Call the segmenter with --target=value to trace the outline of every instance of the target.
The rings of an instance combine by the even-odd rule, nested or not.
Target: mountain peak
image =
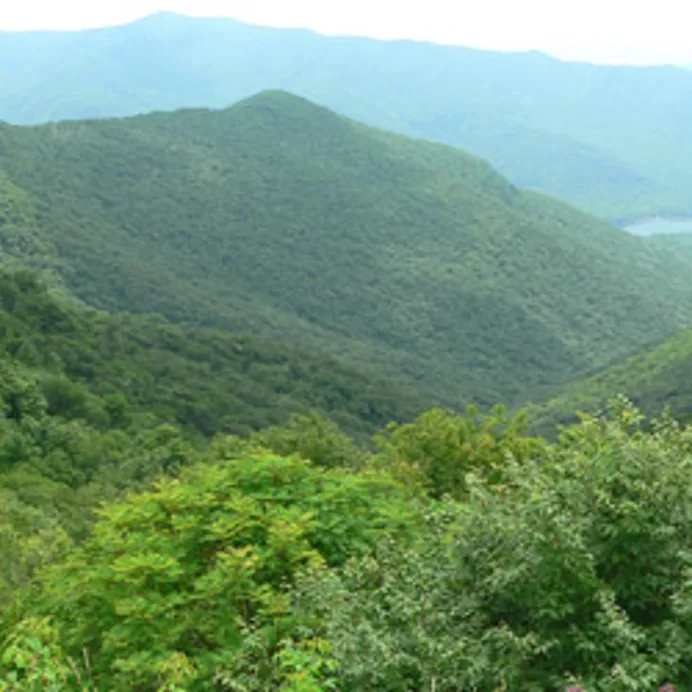
[[[329,113],[337,117],[332,111],[309,100],[303,97],[288,91],[280,89],[268,89],[260,91],[232,106],[230,110],[243,108],[248,109],[268,109],[266,108],[292,109],[301,108],[307,111]]]
[[[166,10],[151,13],[129,24],[129,26],[162,26],[166,28],[173,26],[183,26],[188,27],[192,24],[196,25],[208,23],[212,23],[216,25],[220,23],[227,25],[239,25],[243,23],[231,17],[223,16],[193,16]]]
[[[275,89],[261,91],[231,106],[227,111],[229,115],[246,119],[269,118],[273,120],[285,122],[303,123],[302,127],[310,127],[307,123],[319,121],[324,124],[329,122],[333,125],[348,123],[348,119],[323,106],[303,97],[284,90]]]

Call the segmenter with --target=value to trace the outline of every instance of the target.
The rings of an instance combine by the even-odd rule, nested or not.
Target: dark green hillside
[[[575,421],[577,411],[592,413],[602,410],[609,400],[623,394],[649,415],[659,415],[668,406],[675,417],[685,420],[692,420],[692,331],[687,330],[626,360],[566,389],[563,393],[532,412],[538,427],[547,430],[559,422]]]
[[[632,219],[653,214],[692,213],[692,201],[685,181],[692,175],[692,74],[680,68],[613,67],[562,62],[540,53],[510,54],[414,42],[321,36],[309,31],[257,27],[226,19],[195,19],[163,13],[126,26],[80,32],[0,33],[0,119],[25,125],[53,120],[120,116],[186,107],[224,108],[265,89],[284,89],[372,125],[457,146],[488,159],[517,185],[535,187],[609,218]]]
[[[130,411],[153,416],[154,420],[171,422],[208,437],[223,432],[241,433],[282,422],[291,414],[321,410],[354,434],[361,436],[394,419],[403,420],[415,414],[423,406],[411,392],[399,389],[367,371],[358,371],[326,356],[291,349],[282,344],[210,330],[177,327],[155,318],[110,315],[76,306],[51,296],[32,273],[21,272],[14,274],[0,273],[0,347],[4,354],[43,372],[49,403],[99,421],[104,411],[92,410],[90,393],[102,398],[112,396]]]
[[[81,299],[103,309],[163,314],[174,321],[216,326],[280,339],[295,346],[323,349],[413,383],[444,403],[519,401],[536,386],[555,384],[692,324],[692,294],[688,267],[667,252],[547,198],[517,190],[482,161],[453,149],[372,130],[286,93],[267,92],[223,112],[189,111],[119,120],[66,123],[41,127],[0,129],[0,150],[9,193],[25,210],[28,229],[39,229],[47,258],[26,252],[31,263],[53,262],[67,286]]]

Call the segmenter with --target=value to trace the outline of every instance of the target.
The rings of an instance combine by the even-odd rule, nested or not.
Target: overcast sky
[[[264,25],[309,27],[328,34],[349,34],[385,38],[410,38],[500,50],[541,50],[564,59],[645,64],[667,63],[692,64],[692,3],[686,0],[419,0],[243,0],[0,0],[0,28],[8,30],[87,28],[127,22],[156,11],[167,10],[191,15],[226,16]]]

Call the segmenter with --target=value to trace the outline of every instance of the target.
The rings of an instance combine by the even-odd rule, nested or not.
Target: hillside
[[[647,415],[659,416],[668,406],[675,418],[692,421],[692,331],[687,330],[636,354],[620,363],[604,370],[581,382],[572,384],[562,393],[547,403],[532,410],[533,421],[538,429],[547,431],[556,424],[575,421],[577,411],[592,413],[601,411],[609,400],[623,394]]]
[[[307,31],[255,27],[227,19],[195,19],[161,13],[127,26],[72,33],[0,33],[0,119],[24,125],[54,120],[127,115],[186,107],[222,108],[265,89],[283,89],[305,97],[368,124],[461,147],[487,159],[518,185],[543,190],[598,214],[621,220],[660,214],[692,213],[692,201],[684,183],[692,171],[692,74],[682,69],[597,66],[558,61],[538,52],[509,54],[405,41],[387,42],[356,38],[326,37]]]
[[[54,277],[85,302],[110,310],[161,314],[176,322],[211,326],[278,339],[295,347],[330,351],[356,364],[369,364],[447,404],[523,401],[532,389],[576,376],[692,324],[689,266],[666,251],[540,195],[522,192],[495,173],[486,163],[454,149],[372,130],[287,93],[266,92],[222,112],[188,110],[117,120],[73,122],[37,127],[0,126],[2,169],[0,237],[15,260],[50,269]]]
[[[48,291],[35,275],[26,272],[0,273],[0,347],[4,356],[37,371],[49,404],[69,415],[99,423],[106,414],[102,400],[111,401],[133,414],[151,417],[156,421],[172,423],[193,434],[208,437],[223,433],[241,434],[283,422],[293,414],[321,411],[359,438],[393,420],[406,420],[424,407],[413,392],[398,388],[372,372],[356,370],[328,357],[245,336],[210,330],[175,327],[158,318],[109,315],[68,302]]]
[[[649,237],[648,241],[652,246],[662,248],[668,251],[674,252],[679,258],[692,263],[692,233],[677,233],[675,234],[668,234]]]

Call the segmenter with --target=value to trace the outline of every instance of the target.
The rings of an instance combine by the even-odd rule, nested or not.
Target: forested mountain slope
[[[603,411],[610,400],[617,396],[625,396],[636,404],[645,414],[657,416],[668,407],[676,419],[692,420],[692,331],[686,330],[655,346],[645,349],[620,363],[606,369],[583,381],[572,384],[556,397],[547,403],[532,410],[533,419],[537,427],[547,432],[558,423],[575,421],[577,412],[594,413]]]
[[[543,196],[519,191],[480,160],[453,149],[372,130],[287,93],[266,92],[222,112],[187,111],[116,120],[53,124],[41,127],[0,127],[2,157],[0,238],[15,259],[48,268],[80,298],[100,308],[162,314],[174,321],[210,325],[282,339],[296,346],[326,349],[355,363],[370,363],[446,402],[516,403],[537,385],[556,384],[692,324],[692,295],[688,265],[666,251]]]
[[[285,421],[290,415],[320,410],[357,437],[371,432],[392,420],[406,420],[423,408],[423,404],[413,392],[397,387],[369,371],[356,370],[332,358],[251,337],[210,330],[176,327],[160,319],[143,316],[112,316],[74,304],[51,294],[33,273],[22,271],[14,273],[0,272],[0,347],[4,355],[36,371],[50,406],[66,414],[98,424],[109,416],[101,398],[131,416],[146,415],[155,421],[172,423],[196,436],[212,437],[223,432],[240,434]]]
[[[372,125],[459,146],[488,159],[516,184],[538,188],[611,218],[629,219],[656,213],[692,212],[692,200],[684,183],[692,171],[692,75],[685,69],[600,66],[561,62],[540,53],[509,54],[405,41],[386,42],[367,39],[322,36],[308,31],[255,27],[227,19],[195,19],[162,13],[127,26],[72,33],[0,33],[0,118],[19,124],[59,119],[116,116],[193,106],[222,108],[264,89],[286,89]]]
[[[654,246],[664,248],[669,251],[673,251],[680,258],[689,262],[692,266],[692,233],[678,233],[674,234],[667,234],[652,236],[646,240]]]

